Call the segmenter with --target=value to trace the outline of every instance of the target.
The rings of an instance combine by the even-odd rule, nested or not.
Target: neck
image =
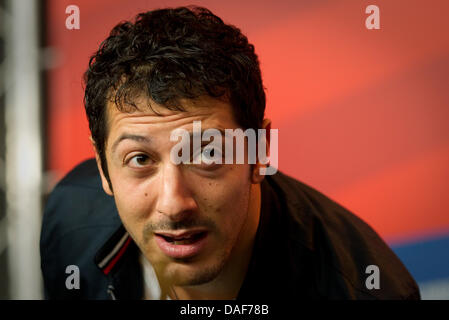
[[[261,198],[260,184],[253,184],[251,190],[248,212],[247,218],[243,226],[233,250],[230,255],[229,259],[222,271],[215,279],[208,283],[196,286],[174,286],[169,292],[170,299],[193,300],[209,299],[218,300],[231,300],[237,297],[246,275],[251,258],[256,234],[260,218]]]

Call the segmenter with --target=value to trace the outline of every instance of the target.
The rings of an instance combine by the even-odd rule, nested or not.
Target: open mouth
[[[210,240],[208,236],[209,233],[206,231],[198,231],[194,232],[185,232],[181,234],[175,235],[167,233],[155,233],[155,239],[158,246],[163,253],[168,256],[174,258],[180,259],[185,258],[189,258],[197,255],[204,250],[207,246],[207,244]]]
[[[166,241],[175,245],[186,245],[191,244],[205,237],[206,233],[207,232],[198,232],[200,233],[193,234],[189,236],[173,237],[161,234],[157,234],[160,236]]]

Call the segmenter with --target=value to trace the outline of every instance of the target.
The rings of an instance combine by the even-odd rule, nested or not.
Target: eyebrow
[[[124,133],[114,142],[111,148],[111,152],[114,153],[119,144],[124,140],[132,140],[138,142],[149,143],[150,139],[148,137],[139,135],[131,134]],[[218,130],[221,134],[222,136],[226,136],[225,131],[224,129],[218,128],[209,128],[201,130],[200,136],[202,137],[204,132],[205,131],[209,129],[214,129]],[[192,143],[193,139],[193,131],[191,131],[192,132],[189,132],[190,136],[190,140]],[[212,141],[201,141],[202,144],[206,142],[210,143]]]
[[[120,142],[124,141],[125,140],[131,140],[139,142],[149,143],[150,141],[150,139],[148,137],[139,135],[124,133],[126,134],[122,134],[113,144],[111,149],[112,151],[110,152],[114,153]]]

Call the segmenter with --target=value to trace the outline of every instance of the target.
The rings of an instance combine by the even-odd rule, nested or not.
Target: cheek
[[[152,195],[148,190],[154,190],[154,186],[151,186],[152,181],[147,178],[138,179],[130,174],[124,169],[121,170],[114,168],[111,173],[111,180],[114,191],[114,196],[118,205],[124,213],[133,212],[139,214],[144,208],[148,206],[151,201]]]
[[[151,201],[147,191],[141,191],[137,188],[133,188],[129,190],[117,190],[115,193],[115,197],[117,205],[117,208],[121,214],[128,219],[140,220],[143,219],[150,206]]]
[[[114,197],[119,215],[126,228],[131,234],[136,241],[140,241],[142,232],[141,231],[149,216],[153,209],[154,197],[148,190],[151,190],[150,186],[147,186],[148,182],[139,184],[132,181],[128,181],[124,177],[118,187],[114,189]]]
[[[203,213],[213,219],[221,233],[228,235],[239,231],[239,227],[244,221],[247,215],[249,199],[249,193],[251,185],[249,179],[249,169],[242,165],[233,165],[225,175],[218,179],[206,181],[202,184],[197,184],[197,194]]]

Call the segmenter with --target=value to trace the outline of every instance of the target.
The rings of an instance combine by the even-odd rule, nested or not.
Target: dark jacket
[[[420,299],[420,294],[416,283],[399,259],[377,234],[363,221],[319,192],[298,181],[279,172],[272,176],[266,176],[261,185],[262,199],[261,215],[254,248],[246,277],[238,295],[238,299],[293,299],[297,298],[316,299]],[[71,171],[55,188],[49,198],[44,213],[40,245],[41,253],[41,264],[44,281],[46,298],[67,299],[141,299],[143,295],[143,279],[138,257],[139,250],[122,225],[113,198],[104,194],[95,161],[91,159],[84,162]],[[80,289],[67,289],[65,282],[71,273],[65,273],[68,265],[75,265],[80,269]],[[366,280],[372,272],[366,273],[368,265],[378,266],[380,273],[380,289],[367,289]]]

